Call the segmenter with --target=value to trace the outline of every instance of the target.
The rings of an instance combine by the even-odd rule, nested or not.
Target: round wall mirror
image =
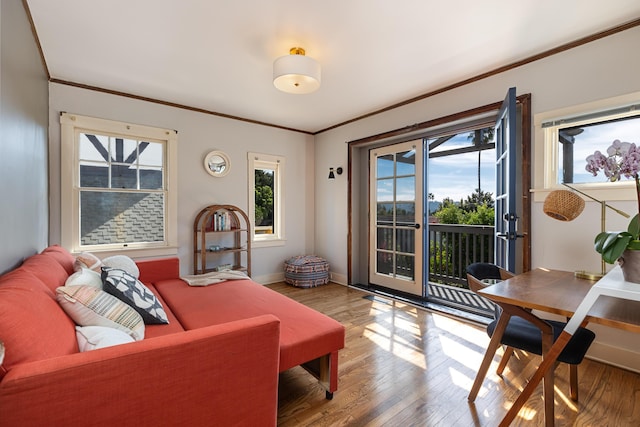
[[[230,163],[229,158],[224,152],[218,151],[212,151],[207,154],[204,160],[204,166],[206,171],[211,175],[215,177],[221,177],[226,175],[229,171],[230,167]]]

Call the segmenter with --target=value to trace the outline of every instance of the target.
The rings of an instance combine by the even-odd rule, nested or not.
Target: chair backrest
[[[514,275],[494,264],[488,263],[473,263],[468,266],[466,270],[468,287],[473,291],[477,293],[480,290],[489,285],[481,280],[489,279],[504,280]],[[501,312],[501,308],[494,304],[494,316],[497,320]]]
[[[489,279],[500,279],[502,278],[500,270],[502,270],[497,265],[489,263],[473,263],[468,266],[466,270],[467,274],[470,274],[476,278],[480,280]]]

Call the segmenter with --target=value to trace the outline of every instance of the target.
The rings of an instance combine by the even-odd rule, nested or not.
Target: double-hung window
[[[177,245],[176,220],[177,199],[176,170],[177,135],[175,131],[63,113],[61,117],[62,166],[61,171],[61,218],[62,244],[73,252],[90,251],[124,251],[138,255],[160,255],[174,253]]]
[[[538,147],[544,147],[544,178],[543,189],[561,188],[563,184],[580,187],[596,198],[611,200],[626,200],[629,194],[628,189],[633,187],[633,180],[623,179],[617,182],[608,182],[603,173],[594,176],[586,170],[586,158],[597,150],[607,155],[606,151],[612,144],[614,140],[640,145],[640,93],[635,95],[618,98],[575,107],[568,109],[536,115],[536,125],[545,142]],[[606,193],[597,194],[601,191],[606,191]]]
[[[254,247],[283,245],[285,240],[284,225],[284,186],[285,158],[281,156],[253,153],[248,153],[249,211],[249,218],[252,223],[251,230],[252,241]]]

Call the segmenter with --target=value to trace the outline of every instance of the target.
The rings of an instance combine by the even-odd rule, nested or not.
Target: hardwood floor
[[[483,327],[380,297],[366,298],[365,292],[330,283],[317,288],[302,289],[279,283],[268,286],[341,322],[346,328],[346,346],[339,354],[339,385],[332,401],[326,400],[324,391],[312,376],[298,366],[280,374],[278,420],[280,426],[496,426],[503,416],[537,366],[540,357],[516,351],[502,377],[495,375],[499,352],[474,405],[468,403],[467,396],[489,340]],[[640,426],[640,375],[586,359],[579,367],[579,385],[580,401],[576,403],[569,398],[568,368],[561,364],[556,371],[555,419],[557,426]],[[544,424],[542,390],[540,386],[512,425],[536,426]]]

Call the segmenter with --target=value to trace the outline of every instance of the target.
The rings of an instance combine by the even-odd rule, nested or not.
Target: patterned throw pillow
[[[114,328],[124,331],[136,340],[143,340],[145,327],[142,316],[128,305],[111,295],[99,289],[84,285],[64,286],[56,289],[56,297],[58,302],[63,309],[74,321],[79,326],[105,326]]]
[[[123,270],[107,267],[102,267],[103,290],[130,305],[141,315],[145,323],[150,324],[169,324],[167,316],[161,304],[153,293],[142,283],[130,274]]]

